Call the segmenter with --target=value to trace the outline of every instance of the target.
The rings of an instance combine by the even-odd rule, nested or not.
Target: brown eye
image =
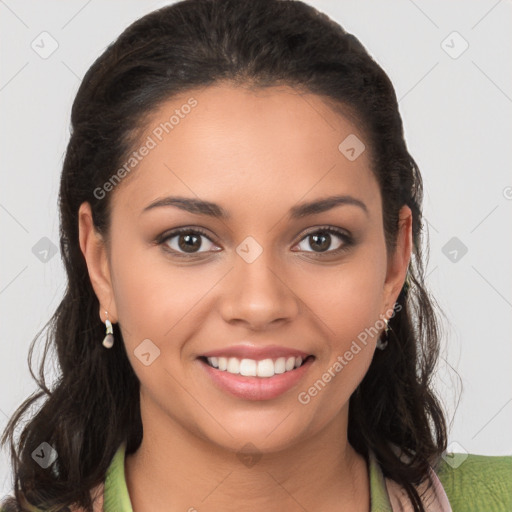
[[[317,249],[321,252],[326,252],[331,244],[331,235],[328,233],[319,233],[315,234],[309,235],[310,239],[310,247]]]
[[[303,243],[308,246],[313,250],[309,251],[303,246],[301,250],[320,254],[323,253],[327,253],[331,254],[347,248],[352,244],[352,239],[346,234],[334,228],[326,227],[328,228],[322,228],[308,234],[304,237],[299,245]],[[341,241],[337,243],[335,247],[331,248],[333,241],[333,236]]]
[[[192,255],[210,251],[212,247],[216,247],[207,235],[203,232],[197,229],[183,228],[185,229],[175,230],[164,237],[161,241],[161,243],[165,244],[170,250],[179,254],[188,254]],[[204,248],[206,249],[201,251],[198,250]],[[207,239],[206,243],[202,240]]]
[[[180,249],[186,252],[195,252],[200,249],[202,244],[201,239],[201,235],[193,234],[183,234],[177,235],[178,245]]]

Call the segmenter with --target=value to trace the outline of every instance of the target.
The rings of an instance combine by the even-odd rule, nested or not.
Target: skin
[[[370,337],[366,346],[306,405],[297,401],[298,392],[305,391],[348,350],[358,335],[384,317],[389,317],[404,281],[411,254],[412,213],[406,205],[401,210],[396,252],[388,258],[385,244],[380,190],[370,167],[369,148],[351,162],[337,148],[350,133],[364,141],[363,133],[347,118],[331,110],[320,97],[280,86],[262,90],[216,85],[171,99],[154,113],[146,135],[193,96],[199,104],[156,146],[112,193],[111,241],[108,245],[94,229],[88,203],[82,204],[79,211],[80,244],[99,303],[99,318],[119,323],[129,359],[141,383],[141,410],[144,432],[142,444],[125,462],[127,484],[134,510],[171,511],[337,510],[368,511],[371,503],[367,463],[347,442],[348,399],[369,369],[378,336]],[[213,386],[197,357],[207,351],[238,344],[243,339],[257,345],[275,344],[296,348],[316,357],[300,384],[273,400],[251,401],[231,396]],[[170,195],[198,198],[218,203],[232,215],[230,220],[221,220],[165,206],[141,213],[151,201]],[[158,246],[152,242],[161,234],[182,226],[204,228],[209,234],[190,261],[166,253],[163,246],[179,251],[179,235]],[[287,211],[296,204],[338,194],[348,194],[364,202],[368,212],[354,205],[344,205],[293,221]],[[321,252],[309,235],[324,225],[352,233],[356,243],[337,255]],[[133,353],[142,340],[149,338],[160,350],[160,356],[147,367]],[[248,235],[254,238],[264,251],[250,264],[235,251]],[[256,447],[259,461],[246,466],[236,454],[248,441]],[[332,253],[346,242],[333,233],[328,250]]]

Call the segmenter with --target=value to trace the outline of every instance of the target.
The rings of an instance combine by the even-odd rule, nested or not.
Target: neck
[[[369,511],[370,489],[366,462],[346,440],[348,409],[322,430],[305,441],[279,451],[243,455],[214,444],[176,423],[168,416],[157,418],[154,411],[147,415],[149,421],[145,421],[143,412],[144,438],[136,453],[126,456],[125,467],[127,485],[134,510],[205,512],[219,510],[255,511],[312,510],[339,511],[341,502],[344,510]]]

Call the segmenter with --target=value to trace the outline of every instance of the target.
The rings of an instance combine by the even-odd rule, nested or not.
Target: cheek
[[[316,270],[310,281],[309,292],[304,291],[304,297],[308,297],[308,305],[326,325],[326,334],[342,346],[351,338],[356,337],[361,332],[375,324],[381,314],[382,288],[385,278],[384,259],[368,257],[359,252],[356,257],[352,258],[336,268]]]
[[[322,404],[321,411],[318,420],[323,421],[337,413],[349,399],[367,372],[373,356],[377,333],[382,328],[380,320],[382,287],[385,277],[385,257],[375,257],[369,252],[361,252],[334,271],[332,267],[329,272],[316,272],[314,292],[309,294],[309,305],[313,311],[322,321],[317,323],[318,328],[323,330],[319,334],[325,341],[324,351],[320,352],[317,371],[299,398],[302,403],[318,400],[317,405]]]
[[[137,247],[137,243],[126,244],[126,250],[121,246],[114,247],[112,252],[113,286],[119,320],[122,327],[125,344],[133,351],[144,339],[150,339],[160,348],[162,353],[172,347],[172,353],[180,349],[176,340],[187,339],[186,329],[197,310],[201,310],[201,305],[205,295],[218,281],[218,275],[206,266],[180,266],[167,260],[158,247]]]
[[[139,338],[143,339],[156,334],[154,320],[161,306],[157,306],[163,299],[162,277],[157,268],[148,261],[148,256],[146,252],[136,248],[135,244],[122,244],[126,247],[113,243],[112,258],[112,281],[119,320],[125,334],[125,342],[132,344]]]

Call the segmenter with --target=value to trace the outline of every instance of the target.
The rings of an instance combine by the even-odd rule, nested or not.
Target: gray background
[[[358,37],[389,75],[396,89],[404,122],[407,143],[423,174],[425,189],[424,213],[431,247],[427,283],[450,321],[444,323],[443,356],[436,379],[452,424],[450,435],[451,450],[494,455],[512,453],[512,346],[510,342],[512,302],[511,227],[512,194],[511,153],[512,70],[510,63],[512,32],[512,5],[510,1],[389,1],[385,2],[316,0],[307,2],[328,14]],[[1,172],[0,205],[1,253],[0,280],[1,343],[0,372],[0,429],[24,398],[36,390],[26,363],[29,344],[54,311],[64,291],[65,281],[59,253],[53,254],[51,248],[58,245],[57,196],[61,167],[69,132],[70,108],[82,76],[98,55],[134,20],[169,1],[81,1],[0,0],[0,43]],[[0,452],[0,497],[11,489],[7,451]],[[461,388],[453,368],[461,376],[464,390],[456,407]],[[53,44],[59,47],[48,56]]]

